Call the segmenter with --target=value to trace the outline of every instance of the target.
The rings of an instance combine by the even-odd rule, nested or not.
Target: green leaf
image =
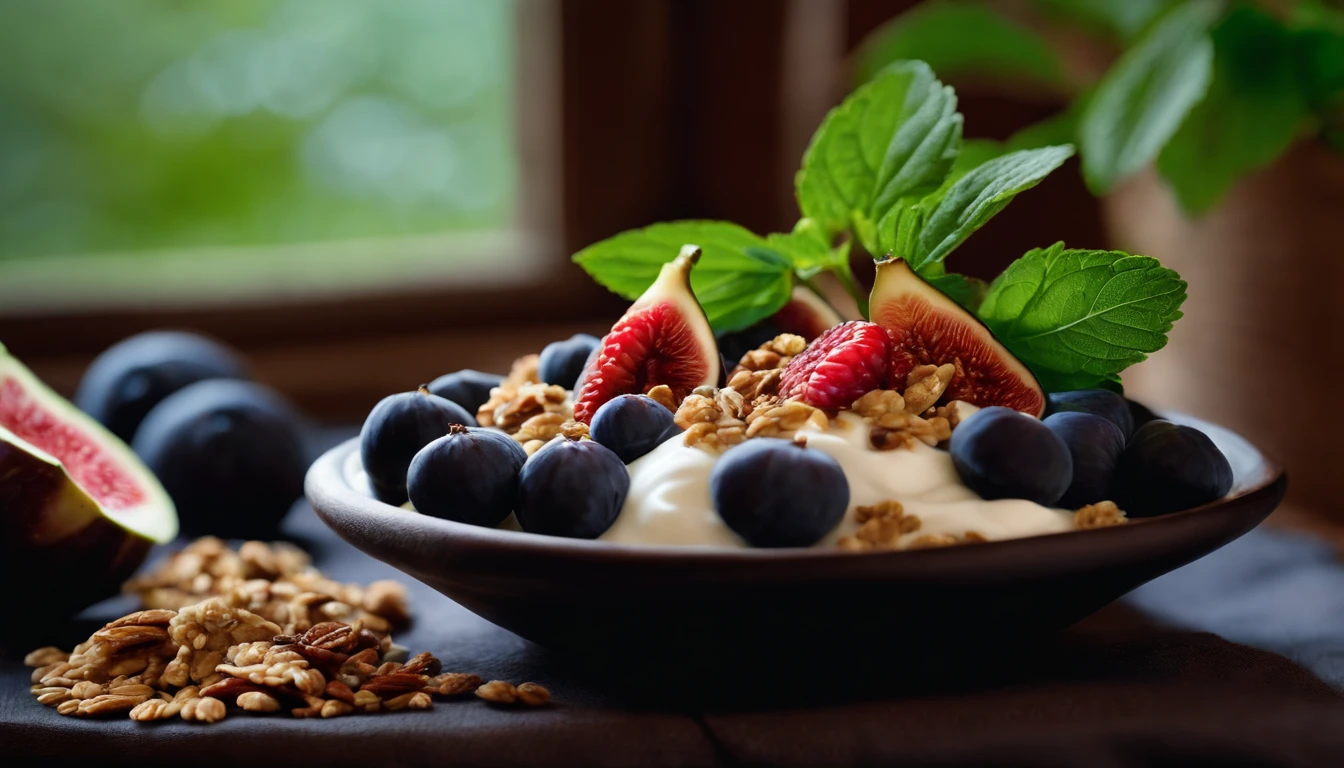
[[[922,218],[905,214],[896,226],[897,233],[892,245],[914,242],[913,250],[895,252],[909,261],[914,270],[923,272],[932,264],[943,261],[949,253],[1002,209],[1019,193],[1035,186],[1074,153],[1071,144],[1014,152],[994,158],[972,169],[949,187],[940,199],[927,198],[919,205],[929,212]],[[899,231],[901,226],[919,225],[919,237],[913,238]]]
[[[1014,262],[991,286],[978,314],[1012,353],[1034,370],[1051,372],[1057,380],[1074,384],[1094,376],[1098,381],[1113,377],[1166,344],[1166,335],[1181,316],[1180,307],[1185,298],[1186,285],[1174,271],[1162,267],[1155,259],[1113,251],[1066,250],[1062,242],[1048,248],[1033,250]]]
[[[1063,67],[1059,58],[1046,41],[1034,32],[1010,20],[983,3],[947,2],[936,1],[925,3],[897,17],[870,35],[862,45],[858,54],[857,74],[860,82],[867,81],[888,64],[900,60],[923,60],[943,77],[966,74],[1008,81],[1028,80],[1054,85],[1063,84]]]
[[[938,81],[925,63],[912,61],[892,64],[830,112],[812,138],[795,181],[799,206],[804,216],[815,220],[829,238],[851,228],[871,234],[874,222],[900,199],[915,199],[937,188],[951,168],[961,141],[962,117],[956,111],[956,94]],[[864,245],[876,247],[871,235],[863,239]]]
[[[1098,376],[1084,372],[1072,374],[1062,374],[1046,369],[1033,369],[1033,373],[1042,387],[1047,393],[1072,391],[1084,389],[1107,389],[1123,395],[1123,388],[1119,375]]]
[[[1158,168],[1187,212],[1200,213],[1210,209],[1243,174],[1272,161],[1292,144],[1309,110],[1297,80],[1293,36],[1273,17],[1251,6],[1239,6],[1213,30],[1214,72],[1206,97],[1195,107],[1159,156]]]
[[[818,224],[812,219],[805,218],[798,221],[793,231],[787,234],[777,233],[769,234],[766,239],[767,243],[778,252],[787,255],[791,261],[793,270],[801,279],[809,279],[819,273],[830,269],[834,269],[847,262],[849,251],[849,242],[845,241],[836,247],[832,248],[829,240]]]
[[[788,301],[792,285],[792,260],[766,240],[737,225],[725,222],[691,220],[656,224],[642,229],[626,231],[581,250],[572,258],[599,283],[629,300],[637,299],[656,278],[662,266],[675,257],[684,244],[696,244],[703,250],[701,259],[691,274],[692,287],[716,332],[739,330],[774,313]]]
[[[1221,8],[1216,0],[1193,0],[1174,9],[1154,25],[1102,78],[1082,118],[1079,129],[1085,179],[1094,193],[1104,193],[1119,180],[1143,168],[1155,158],[1205,92],[1211,76],[1213,48],[1208,31]]]
[[[1060,15],[1065,16],[1087,27],[1105,32],[1122,40],[1132,40],[1157,17],[1180,0],[1036,0],[1037,4]]]
[[[924,278],[933,286],[951,298],[964,308],[973,313],[977,312],[988,290],[988,286],[983,280],[954,273],[948,273]]]

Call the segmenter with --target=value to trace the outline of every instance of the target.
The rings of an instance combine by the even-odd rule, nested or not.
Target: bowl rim
[[[351,486],[345,473],[345,463],[360,449],[357,435],[327,450],[311,465],[305,480],[305,494],[321,519],[339,532],[342,526],[332,520],[330,508],[355,513],[374,525],[378,516],[394,515],[397,525],[422,529],[426,537],[450,538],[458,545],[469,546],[483,554],[494,552],[537,557],[577,556],[589,562],[625,563],[635,561],[664,564],[807,563],[903,558],[901,562],[962,552],[968,548],[960,547],[854,552],[833,547],[815,548],[730,548],[717,546],[645,545],[569,538],[472,525],[435,518],[380,501]],[[1230,509],[1234,502],[1265,495],[1282,494],[1287,478],[1282,466],[1235,432],[1203,420],[1172,413],[1163,417],[1204,430],[1228,454],[1224,444],[1236,446],[1245,460],[1231,494],[1204,505],[1156,517],[1134,519],[1127,525],[1041,534],[979,543],[974,548],[978,553],[988,550],[1005,554],[1018,547],[1035,551],[1043,540],[1075,541],[1127,535],[1137,528],[1180,525]]]

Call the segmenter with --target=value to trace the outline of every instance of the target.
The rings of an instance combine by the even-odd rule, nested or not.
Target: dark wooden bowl
[[[343,469],[358,456],[357,440],[346,441],[321,457],[308,472],[305,492],[320,517],[352,545],[429,585],[484,618],[548,648],[594,660],[660,664],[669,659],[737,664],[768,659],[777,666],[794,659],[847,658],[996,647],[1065,628],[1142,584],[1225,545],[1259,524],[1278,505],[1287,484],[1283,470],[1236,434],[1217,426],[1181,419],[1204,429],[1229,457],[1237,479],[1231,496],[1201,507],[1124,526],[941,549],[854,554],[830,549],[756,550],[632,546],[552,537],[452,523],[380,503],[350,485]]]

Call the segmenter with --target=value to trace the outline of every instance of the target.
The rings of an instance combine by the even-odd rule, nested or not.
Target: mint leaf
[[[1056,13],[1070,17],[1083,25],[1113,35],[1122,40],[1132,40],[1155,18],[1180,0],[1036,0],[1037,3]]]
[[[1137,171],[1153,160],[1206,90],[1212,71],[1213,47],[1208,32],[1221,7],[1216,0],[1193,0],[1166,13],[1102,78],[1083,116],[1079,127],[1085,180],[1095,193],[1105,192],[1117,181]]]
[[[866,248],[877,248],[872,229],[880,216],[902,198],[915,199],[937,188],[951,168],[961,141],[962,117],[956,111],[956,94],[937,80],[925,63],[913,61],[892,64],[829,113],[812,139],[795,180],[797,198],[803,215],[816,221],[830,238],[854,226]]]
[[[935,264],[942,262],[950,252],[1007,205],[1017,194],[1033,187],[1074,153],[1073,146],[1065,145],[1031,150],[1023,150],[996,157],[972,169],[941,193],[941,197],[929,196],[917,205],[927,213],[923,215],[906,212],[899,212],[899,220],[891,225],[886,218],[879,225],[879,247],[889,246],[895,254],[907,260],[916,271],[925,273]],[[895,231],[891,242],[885,242],[889,231]],[[916,226],[918,230],[917,236],[912,233]]]
[[[1180,307],[1185,298],[1186,285],[1174,271],[1162,267],[1155,259],[1112,251],[1066,250],[1062,242],[1045,249],[1034,249],[1013,263],[991,286],[978,314],[1011,352],[1034,370],[1074,384],[1094,376],[1098,382],[1116,375],[1166,344],[1166,335],[1181,316]]]
[[[802,279],[809,279],[824,271],[839,268],[847,263],[850,247],[848,241],[842,242],[839,246],[832,248],[826,235],[813,219],[803,218],[796,224],[793,231],[787,234],[775,233],[769,234],[766,239],[767,243],[778,252],[787,255],[791,261],[794,272]]]
[[[953,273],[948,273],[925,278],[929,283],[955,301],[964,308],[973,313],[977,312],[988,290],[986,283],[980,279]]]
[[[1308,105],[1298,83],[1294,65],[1293,37],[1275,18],[1251,6],[1238,6],[1213,30],[1214,72],[1206,97],[1195,107],[1159,156],[1158,168],[1187,212],[1198,213],[1210,209],[1242,174],[1273,161],[1294,141],[1299,127],[1308,114]]]
[[[657,224],[641,229],[626,231],[581,250],[572,258],[598,283],[627,299],[634,300],[655,280],[662,265],[675,257],[684,244],[696,244],[702,249],[702,258],[691,274],[692,287],[715,330],[719,332],[739,330],[774,313],[789,300],[792,285],[792,261],[766,240],[737,225],[725,222],[689,220]]]
[[[858,78],[867,81],[885,66],[897,60],[924,60],[940,75],[971,74],[1014,83],[1023,79],[1051,85],[1060,85],[1064,81],[1062,63],[1047,42],[1034,32],[1008,19],[984,3],[925,2],[896,18],[872,34],[862,45],[858,55]]]

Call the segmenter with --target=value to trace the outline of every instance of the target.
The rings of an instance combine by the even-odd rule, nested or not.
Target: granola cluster
[[[358,622],[381,637],[409,621],[406,588],[396,581],[382,580],[363,586],[338,582],[327,577],[313,566],[307,554],[293,545],[245,541],[236,552],[216,537],[200,537],[147,574],[128,581],[123,591],[137,595],[146,609],[183,609],[210,597],[223,596],[229,604],[266,619],[283,632],[301,632],[323,621]]]
[[[726,383],[750,401],[762,396],[777,394],[783,370],[794,357],[806,348],[807,342],[800,336],[782,333],[754,350],[748,351],[729,375]]]
[[[38,701],[64,715],[95,716],[125,713],[135,721],[152,721],[176,717],[195,722],[217,722],[233,707],[256,713],[287,712],[294,717],[322,717],[431,708],[434,696],[455,697],[479,691],[480,698],[495,703],[541,706],[551,698],[548,690],[535,684],[487,683],[476,675],[443,671],[441,662],[428,652],[410,658],[386,636],[373,633],[357,618],[352,624],[324,620],[299,633],[282,632],[277,624],[233,603],[229,596],[216,596],[178,610],[156,609],[141,611],[107,624],[68,654],[50,646],[29,653],[24,662],[34,668],[31,691]]]
[[[1128,519],[1125,513],[1113,501],[1103,501],[1087,505],[1077,510],[1074,516],[1074,526],[1079,529],[1091,529],[1116,526],[1126,524]]]
[[[538,373],[539,356],[531,353],[515,361],[508,376],[498,386],[491,389],[490,397],[478,410],[476,416],[479,426],[497,428],[509,434],[522,445],[529,455],[557,436],[570,433],[581,428],[586,437],[586,426],[573,421],[573,408],[563,387],[541,383]]]
[[[865,551],[877,549],[922,549],[985,542],[989,540],[984,534],[974,531],[966,531],[960,536],[948,534],[924,534],[902,542],[902,537],[917,533],[922,528],[922,521],[918,516],[906,514],[902,504],[895,500],[887,500],[871,506],[861,506],[856,509],[856,521],[860,526],[854,534],[842,538],[836,543],[839,548],[851,551]]]

